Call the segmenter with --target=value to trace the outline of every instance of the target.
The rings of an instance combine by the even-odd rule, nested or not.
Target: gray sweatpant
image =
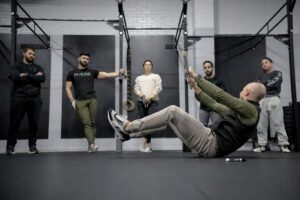
[[[202,123],[195,119],[180,108],[176,106],[170,106],[162,110],[146,117],[136,120],[132,121],[130,126],[128,127],[131,137],[143,137],[162,127],[166,126],[170,126],[173,131],[192,152],[196,155],[200,157],[215,157],[217,149],[217,141],[214,132],[209,128],[205,127]]]
[[[266,97],[261,100],[260,102],[260,106],[261,110],[259,124],[258,122],[257,130],[258,144],[262,146],[268,145],[267,144],[268,140],[268,136],[267,129],[268,131],[268,126],[270,126],[270,135],[274,138],[277,132],[278,144],[281,145],[289,145],[288,139],[283,120],[283,110],[281,104],[280,98],[277,96],[269,96],[271,97]]]

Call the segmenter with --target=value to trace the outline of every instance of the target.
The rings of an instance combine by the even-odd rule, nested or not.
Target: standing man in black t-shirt
[[[203,125],[207,127],[209,123],[209,120],[211,120],[211,124],[215,124],[220,118],[220,115],[215,112],[212,111],[212,110],[202,103],[200,105],[199,118]],[[205,77],[204,78],[208,81],[217,86],[225,91],[225,86],[223,82],[215,76],[214,71],[214,66],[212,62],[208,60],[207,60],[203,62],[203,68],[205,73]]]
[[[88,152],[96,152],[99,146],[95,145],[96,129],[96,123],[97,103],[96,96],[94,88],[94,79],[100,79],[113,78],[118,77],[122,72],[123,74],[123,69],[120,70],[120,72],[109,72],[111,73],[103,72],[99,72],[98,70],[87,68],[90,61],[90,57],[89,53],[81,52],[78,58],[78,67],[69,72],[66,78],[66,83],[65,87],[66,93],[72,105],[76,111],[84,127],[84,134],[87,139],[88,143]],[[75,98],[72,91],[72,90],[74,88]]]
[[[29,124],[29,139],[28,143],[29,147],[29,154],[35,154],[40,153],[36,147],[38,124],[42,103],[40,95],[40,91],[41,85],[45,80],[45,76],[44,71],[42,67],[34,63],[36,53],[34,48],[26,47],[23,52],[23,60],[13,66],[11,72],[9,76],[13,83],[13,92],[11,101],[9,130],[7,142],[6,153],[8,155],[15,154],[14,149],[17,142],[17,133],[25,113],[27,113]]]
[[[258,153],[267,151],[266,147],[268,143],[268,127],[270,127],[270,132],[273,137],[277,134],[278,142],[281,151],[285,153],[290,153],[288,146],[289,145],[288,138],[285,128],[283,118],[283,111],[279,94],[281,93],[282,73],[277,70],[273,70],[273,62],[271,58],[266,57],[261,60],[262,70],[263,68],[263,73],[259,77],[258,81],[265,85],[267,92],[266,96],[260,102],[261,113],[260,114],[260,119],[257,127],[258,147],[253,149],[253,151]]]

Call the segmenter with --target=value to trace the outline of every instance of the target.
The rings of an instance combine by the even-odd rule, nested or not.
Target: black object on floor
[[[190,153],[171,151],[155,151],[149,154],[134,152],[125,152],[121,153],[109,152],[100,152],[92,154],[84,152],[42,153],[37,155],[19,154],[10,156],[0,155],[0,200],[11,200],[27,199],[34,200],[83,200],[87,199],[100,200],[115,200],[119,199],[130,200],[140,199],[145,200],[195,200],[215,200],[225,200],[280,199],[297,200],[300,195],[300,175],[299,171],[300,161],[300,153],[285,154],[278,152],[255,153],[249,152],[235,152],[227,157],[244,157],[248,162],[225,162],[225,158],[204,159],[196,158]]]

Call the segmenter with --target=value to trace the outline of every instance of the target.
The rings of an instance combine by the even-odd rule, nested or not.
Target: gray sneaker
[[[127,119],[121,115],[115,112],[114,110],[110,109],[108,112],[108,119],[110,124],[115,131],[116,135],[117,133],[117,138],[118,138],[123,142],[130,139],[130,137],[128,133],[124,130],[124,126],[127,121]]]
[[[255,148],[251,151],[258,153],[265,152],[266,150],[266,146],[259,146]]]
[[[281,145],[280,148],[281,152],[286,153],[290,153],[291,152],[288,147],[288,146],[285,145]]]

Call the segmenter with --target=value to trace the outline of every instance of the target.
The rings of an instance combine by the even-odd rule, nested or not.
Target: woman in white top
[[[158,107],[159,95],[161,93],[162,89],[162,82],[161,77],[157,74],[152,73],[153,65],[151,60],[145,60],[143,64],[144,72],[144,74],[139,76],[135,79],[135,82],[134,91],[138,98],[137,107],[140,118],[142,118],[158,111]],[[151,137],[152,136],[148,135],[144,138],[141,138],[140,147],[140,151],[145,152],[152,152],[151,143]]]

